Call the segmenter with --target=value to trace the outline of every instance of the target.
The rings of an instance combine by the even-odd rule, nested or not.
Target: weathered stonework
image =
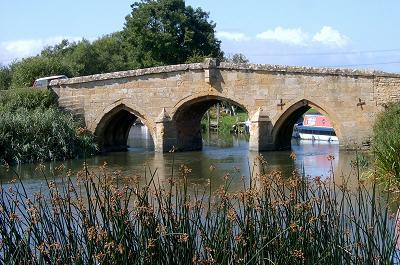
[[[96,134],[105,149],[118,149],[126,145],[127,130],[137,117],[147,126],[152,134],[156,151],[168,152],[174,145],[176,149],[187,150],[200,149],[202,144],[200,126],[200,119],[208,108],[220,100],[229,101],[247,110],[251,119],[250,146],[252,150],[269,150],[289,147],[291,131],[294,123],[308,108],[313,107],[330,117],[342,147],[350,148],[368,143],[375,117],[389,102],[400,100],[400,75],[374,71],[366,71],[346,69],[314,68],[268,65],[217,63],[215,59],[208,59],[203,63],[175,65],[87,76],[51,81],[52,88],[59,97],[59,105],[82,116],[88,128]]]

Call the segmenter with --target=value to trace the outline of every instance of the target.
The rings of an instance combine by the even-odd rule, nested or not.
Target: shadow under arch
[[[97,141],[100,147],[102,152],[119,151],[127,150],[128,146],[127,142],[130,130],[134,123],[139,119],[143,124],[147,126],[154,142],[154,136],[153,127],[146,119],[142,114],[123,103],[116,104],[118,105],[113,105],[106,109],[98,119],[96,123],[96,127],[93,133],[97,136]]]
[[[323,108],[316,104],[306,99],[302,99],[289,107],[278,119],[273,128],[272,133],[273,140],[274,144],[276,150],[286,150],[291,148],[291,140],[293,131],[293,127],[300,117],[307,111],[311,108],[315,109],[322,114],[326,115],[330,120],[337,136],[340,142],[341,138],[341,134],[340,129],[333,114],[329,112],[329,113]]]
[[[176,148],[181,151],[201,150],[203,145],[201,127],[201,119],[209,108],[218,103],[224,101],[236,106],[237,106],[248,113],[247,109],[244,105],[233,99],[217,95],[195,95],[176,105],[173,112],[172,119],[176,127],[176,140],[177,144]]]

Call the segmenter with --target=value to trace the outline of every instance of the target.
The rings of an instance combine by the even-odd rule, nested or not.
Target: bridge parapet
[[[63,86],[108,80],[115,79],[120,79],[132,77],[137,77],[156,74],[171,73],[194,70],[202,70],[213,69],[224,70],[247,71],[257,72],[258,71],[273,73],[300,74],[311,75],[360,77],[372,78],[381,77],[393,78],[397,79],[400,78],[400,74],[396,73],[390,73],[374,70],[364,70],[340,68],[331,68],[296,66],[275,65],[265,64],[238,64],[226,62],[220,62],[216,59],[210,58],[201,63],[183,64],[163,66],[140,69],[114,72],[77,77],[65,79],[52,80],[50,84],[52,87]]]

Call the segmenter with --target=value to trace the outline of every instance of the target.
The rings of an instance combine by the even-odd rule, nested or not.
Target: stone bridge
[[[202,141],[200,121],[209,107],[220,101],[226,101],[236,105],[247,111],[251,120],[249,149],[257,151],[289,148],[293,125],[303,113],[312,107],[329,117],[338,136],[341,147],[348,148],[369,144],[375,117],[390,101],[398,101],[400,97],[400,74],[393,74],[376,71],[365,71],[345,69],[315,68],[263,65],[221,63],[213,59],[208,59],[203,63],[175,65],[78,77],[65,80],[51,81],[52,90],[59,96],[59,106],[82,116],[88,129],[95,133],[103,150],[116,150],[126,148],[129,131],[132,125],[138,118],[148,127],[154,141],[156,151],[167,152],[174,146],[179,150],[196,150],[202,148]]]

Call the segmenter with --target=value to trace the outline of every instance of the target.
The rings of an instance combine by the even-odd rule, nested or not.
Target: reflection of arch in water
[[[333,111],[329,111],[310,101],[305,99],[303,99],[295,103],[286,110],[278,119],[273,128],[272,135],[274,143],[275,148],[279,150],[286,149],[290,149],[291,145],[291,140],[293,131],[293,127],[298,119],[307,111],[311,108],[315,109],[322,114],[327,116],[331,122],[339,141],[342,139],[341,130]]]
[[[195,150],[201,150],[202,148],[201,119],[210,107],[220,102],[225,101],[237,106],[247,112],[247,108],[242,104],[235,100],[217,95],[196,95],[188,98],[174,107],[172,119],[176,126],[177,148],[182,151]]]
[[[135,122],[133,126],[132,126],[128,136],[127,143],[130,148],[130,150],[138,150],[142,151],[147,150],[154,150],[154,142],[151,134],[150,131],[147,126],[141,123],[139,123]]]
[[[96,126],[95,130],[95,134],[97,137],[99,145],[103,151],[111,151],[126,150],[128,146],[127,142],[130,130],[135,121],[139,118],[143,124],[147,126],[152,136],[154,135],[152,123],[147,120],[144,115],[136,110],[125,103],[121,103],[117,104],[114,104],[105,109],[95,122]]]

